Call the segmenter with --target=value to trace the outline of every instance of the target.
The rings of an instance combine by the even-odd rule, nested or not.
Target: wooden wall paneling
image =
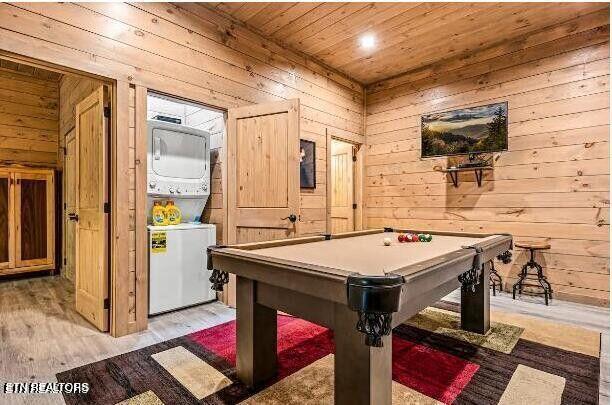
[[[135,86],[135,132],[134,136],[135,146],[135,203],[134,207],[135,223],[135,264],[136,282],[135,286],[136,310],[136,330],[146,330],[148,321],[148,251],[147,218],[146,208],[147,204],[147,124],[146,120],[147,102],[147,89],[142,86]]]
[[[216,81],[216,86],[227,94],[236,93],[236,89],[240,89],[241,97],[251,102],[264,102],[275,96],[281,98],[291,98],[300,97],[308,107],[326,105],[324,111],[329,111],[331,115],[354,115],[354,121],[360,117],[360,103],[338,97],[331,102],[324,98],[314,99],[318,90],[314,88],[315,96],[295,89],[297,84],[280,86],[264,76],[257,77],[257,86],[255,86],[250,72],[244,68],[239,68],[234,65],[184,47],[176,47],[175,43],[164,37],[156,37],[152,34],[140,36],[132,34],[133,27],[125,24],[122,31],[126,33],[118,38],[122,41],[115,41],[92,34],[81,38],[83,45],[89,41],[103,41],[98,52],[106,57],[127,59],[124,55],[128,55],[145,70],[155,71],[164,66],[168,69],[173,65],[182,70],[184,80],[197,84],[203,81]],[[56,4],[58,5],[39,7],[35,5],[29,5],[25,8],[38,12],[43,12],[47,15],[64,22],[74,24],[76,18],[82,23],[81,28],[93,26],[97,32],[103,32],[105,26],[112,23],[115,27],[121,23],[76,5]],[[186,64],[186,59],[192,63]],[[201,66],[207,66],[205,71]]]
[[[112,277],[117,289],[113,295],[113,335],[118,336],[137,329],[129,314],[139,313],[137,233],[138,182],[137,177],[138,142],[137,105],[130,106],[129,89],[130,84],[225,109],[255,103],[299,98],[301,106],[300,136],[309,137],[317,141],[318,167],[317,179],[321,186],[311,194],[301,194],[301,202],[305,207],[301,231],[315,233],[325,231],[325,174],[326,166],[325,129],[330,128],[342,137],[363,143],[363,90],[361,85],[296,53],[289,51],[224,17],[198,5],[161,3],[69,4],[50,3],[43,7],[32,3],[13,4],[0,4],[0,53],[16,59],[40,58],[47,64],[57,64],[67,68],[117,80],[114,109],[118,122],[113,138],[113,231],[115,235],[112,245],[113,252]],[[212,166],[212,188],[207,219],[219,226],[221,239],[225,239],[225,177],[222,167],[224,148],[212,152],[218,159]],[[130,308],[128,314],[119,313],[120,309]],[[130,179],[127,183],[116,184],[121,179]],[[128,297],[135,292],[135,298]]]
[[[58,132],[58,112],[59,85],[57,81],[40,79],[26,74],[7,69],[0,69],[0,161],[4,164],[15,164],[54,167],[59,167],[58,154],[59,141]]]
[[[514,70],[507,68],[498,71],[459,81],[456,86],[449,89],[444,98],[438,101],[437,109],[442,110],[452,109],[458,105],[462,105],[474,99],[478,88],[478,99],[485,100],[519,94],[528,91],[542,90],[552,86],[566,84],[578,80],[580,74],[580,80],[605,76],[608,69],[607,60],[609,56],[609,49],[604,45],[595,45],[579,52],[583,58],[576,61],[568,61],[567,56],[576,56],[576,54],[556,56],[538,62],[531,62]],[[372,104],[368,114],[373,115],[383,110],[387,111],[408,106],[414,103],[414,109],[407,111],[400,111],[409,116],[421,113],[416,109],[425,107],[422,103],[440,98],[436,92],[436,88],[420,90],[407,95],[394,98],[387,107],[378,103]],[[547,67],[543,67],[547,62],[551,64]],[[484,87],[482,79],[486,79]]]
[[[554,247],[540,257],[558,298],[602,305],[608,304],[609,261],[609,17],[600,11],[552,26],[485,50],[465,60],[449,60],[450,69],[437,65],[369,86],[366,102],[366,166],[364,186],[367,194],[365,214],[368,227],[400,226],[438,230],[455,230],[481,232],[510,232],[518,239],[546,240]],[[486,104],[499,101],[509,101],[509,151],[494,154],[494,171],[487,174],[480,189],[468,172],[460,177],[459,187],[455,189],[445,174],[435,170],[457,162],[458,158],[420,159],[420,114]],[[506,287],[511,286],[527,256],[525,252],[517,250],[513,264],[501,267]]]
[[[195,98],[196,99],[199,97],[189,97],[193,99]],[[211,104],[219,105],[218,102],[217,103],[213,103]],[[27,16],[26,14],[24,17]],[[161,79],[160,82],[162,81]]]
[[[290,72],[294,71],[299,75],[318,85],[339,91],[351,90],[355,93],[361,93],[361,86],[357,81],[335,71],[331,70],[304,56],[287,50],[268,38],[257,35],[253,35],[252,31],[237,24],[233,21],[208,9],[206,5],[196,4],[186,4],[180,7],[171,8],[163,4],[159,7],[173,12],[168,14],[184,16],[181,10],[186,10],[202,19],[216,37],[234,49],[241,49],[246,54],[256,54],[260,56],[267,56],[272,64],[283,67]],[[321,9],[332,12],[337,6],[331,5],[322,5]],[[202,29],[202,23],[197,28]]]
[[[274,51],[268,57],[272,63],[282,68],[287,70],[290,76],[304,77],[309,82],[326,89],[337,96],[348,98],[353,101],[359,103],[362,99],[361,90],[361,85],[354,81],[325,68],[304,56],[296,56],[280,47],[273,42],[261,37],[259,41],[252,44],[259,51],[263,48],[267,54],[271,51],[266,50],[266,47]],[[249,39],[248,30],[244,30],[237,26],[236,32],[245,43],[252,41],[253,36]],[[213,13],[206,17],[214,20],[218,23],[226,24],[219,17]],[[233,24],[226,28],[232,28]]]

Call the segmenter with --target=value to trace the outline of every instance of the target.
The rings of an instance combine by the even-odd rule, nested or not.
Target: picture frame
[[[425,114],[421,116],[421,159],[444,156],[471,155],[508,151],[508,101],[496,103]]]
[[[308,140],[300,139],[300,188],[312,189],[316,188],[316,142]]]

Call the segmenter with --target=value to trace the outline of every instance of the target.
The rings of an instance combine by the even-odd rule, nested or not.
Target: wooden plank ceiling
[[[346,3],[336,2],[314,3],[264,2],[258,3],[230,2],[224,3],[202,3],[208,7],[227,14],[256,31],[291,49],[305,54],[365,84],[370,84],[450,58],[465,55],[514,38],[527,32],[531,32],[605,7],[606,3],[435,3],[402,2],[398,3],[386,2],[374,3],[358,2]],[[361,39],[368,34],[374,38],[375,45],[369,49],[361,45]]]

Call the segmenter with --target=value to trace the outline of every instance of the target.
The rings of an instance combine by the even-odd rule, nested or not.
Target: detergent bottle
[[[166,212],[166,207],[162,206],[161,201],[154,201],[154,204],[152,208],[152,219],[153,225],[159,226],[163,226],[168,225],[168,220]]]
[[[166,208],[165,206],[167,220],[169,225],[177,225],[181,223],[181,212],[178,206],[174,205],[174,203],[171,199],[166,202]]]

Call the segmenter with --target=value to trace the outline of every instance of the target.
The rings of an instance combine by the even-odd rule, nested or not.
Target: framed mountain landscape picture
[[[445,156],[464,154],[475,154],[507,150],[508,140],[508,102],[487,105],[460,109],[451,111],[431,113],[421,117],[421,157]]]

